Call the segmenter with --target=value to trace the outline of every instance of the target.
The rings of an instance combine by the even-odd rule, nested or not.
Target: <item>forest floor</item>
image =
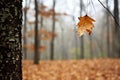
[[[120,59],[87,59],[83,60],[63,60],[47,61],[48,60],[44,61],[40,61],[40,64],[38,65],[33,64],[33,61],[28,60],[24,60],[23,63],[23,80],[120,80]]]

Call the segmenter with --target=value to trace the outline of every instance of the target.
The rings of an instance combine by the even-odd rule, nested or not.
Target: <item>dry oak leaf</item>
[[[91,34],[93,26],[95,25],[92,23],[96,21],[87,15],[86,15],[82,17],[78,17],[79,21],[80,20],[77,25],[78,26],[78,30],[77,31],[79,36],[82,36],[86,30],[89,34],[90,35]]]

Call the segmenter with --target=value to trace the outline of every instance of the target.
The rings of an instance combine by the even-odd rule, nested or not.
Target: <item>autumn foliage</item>
[[[65,15],[66,16],[69,14],[65,13],[61,13],[57,12],[52,9],[48,9],[48,7],[42,4],[41,3],[39,10],[39,15],[44,16],[42,17],[47,17],[47,18],[54,15],[55,14],[57,16]]]
[[[94,22],[96,21],[87,15],[86,15],[82,17],[78,17],[79,21],[80,20],[77,25],[78,26],[78,30],[77,31],[79,36],[82,36],[86,30],[89,34],[90,35],[91,34],[93,26],[94,26],[93,23]]]
[[[43,29],[40,29],[38,30],[39,38],[38,40],[40,41],[41,40],[45,40],[45,41],[53,39],[51,38],[53,37],[57,37],[57,34],[49,31],[47,31]],[[24,43],[23,48],[25,48],[29,51],[34,52],[35,48],[34,50],[34,44],[25,44]],[[26,36],[28,37],[32,37],[32,39],[35,35],[35,31],[33,30],[31,30],[27,32]],[[44,45],[40,45],[38,49],[39,52],[43,52],[46,51],[46,46]]]
[[[43,29],[39,29],[38,31],[39,37],[40,35],[39,40],[49,40],[53,37],[57,37],[57,34]],[[27,36],[30,37],[34,37],[35,35],[35,31],[33,30],[31,30],[27,32]]]
[[[34,44],[24,44],[23,47],[24,49],[25,47],[28,51],[33,52],[34,52],[35,48],[34,49]],[[46,50],[46,46],[44,45],[40,45],[38,49],[39,52],[44,52]]]

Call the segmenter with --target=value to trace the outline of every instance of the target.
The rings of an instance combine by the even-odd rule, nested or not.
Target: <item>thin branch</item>
[[[96,10],[94,4],[92,0],[90,0],[93,8],[95,11],[96,14]]]
[[[98,0],[102,6],[106,9],[113,18],[116,24],[120,27],[119,23],[118,22],[115,17],[108,8],[105,7],[103,3],[99,0]]]

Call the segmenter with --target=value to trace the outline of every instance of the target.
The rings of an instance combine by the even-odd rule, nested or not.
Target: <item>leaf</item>
[[[80,20],[77,25],[78,26],[78,30],[77,31],[79,36],[82,36],[86,30],[89,34],[89,36],[92,32],[92,29],[94,25],[94,24],[92,23],[96,21],[87,15],[86,15],[82,17],[78,17],[79,21]]]

